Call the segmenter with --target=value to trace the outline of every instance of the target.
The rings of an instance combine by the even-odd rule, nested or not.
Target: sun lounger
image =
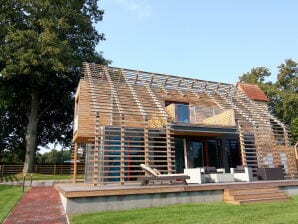
[[[187,175],[183,174],[159,174],[161,173],[157,170],[153,168],[153,169],[148,166],[147,166],[144,164],[140,164],[141,167],[145,172],[148,176],[143,177],[139,177],[138,180],[141,181],[141,185],[148,185],[150,181],[154,181],[152,182],[158,181],[162,182],[163,181],[171,182],[172,183],[180,181],[184,184],[187,185],[186,179],[187,179],[191,178]]]

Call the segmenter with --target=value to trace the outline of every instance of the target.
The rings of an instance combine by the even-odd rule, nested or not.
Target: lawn
[[[22,196],[23,195],[22,188],[23,187],[17,186],[12,186],[4,185],[0,185],[0,223],[2,223],[2,222],[6,217],[15,205]]]
[[[156,224],[161,223],[168,224],[219,224],[217,223],[226,224],[285,224],[298,223],[298,196],[294,196],[290,202],[269,203],[261,204],[241,205],[241,206],[222,203],[192,204],[177,205],[164,207],[132,210],[128,211],[82,214],[74,215],[70,217],[71,224],[107,224],[105,223],[114,224]]]
[[[32,180],[54,180],[71,179],[72,177],[72,175],[53,175],[41,174],[33,173],[32,176]],[[23,181],[23,174],[21,173],[17,174],[9,174],[1,176],[0,177],[0,182],[15,181]],[[30,175],[27,175],[26,178],[26,180],[30,180]],[[77,178],[83,178],[82,174],[81,176],[77,176]]]

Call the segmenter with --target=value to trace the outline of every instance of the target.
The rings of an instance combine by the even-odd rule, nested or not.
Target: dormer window
[[[169,115],[172,117],[175,122],[180,122],[189,123],[190,121],[190,115],[189,104],[184,102],[172,102],[166,101],[165,104],[166,107]]]
[[[189,123],[189,105],[181,104],[177,104],[175,105],[176,107],[176,121],[179,122]]]

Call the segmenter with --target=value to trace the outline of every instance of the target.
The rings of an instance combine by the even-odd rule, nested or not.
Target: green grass
[[[12,209],[22,196],[23,195],[22,188],[23,187],[17,186],[0,185],[0,224],[4,220]]]
[[[226,224],[285,224],[298,223],[298,196],[294,196],[292,201],[287,202],[267,203],[261,204],[241,205],[241,206],[222,203],[194,204],[187,204],[153,208],[114,212],[109,212],[86,214],[81,214],[70,216],[71,224],[96,224],[121,224],[156,224],[160,223],[169,224],[219,224],[217,223]]]
[[[32,180],[54,180],[71,179],[72,177],[72,175],[51,175],[41,174],[33,173],[32,176]],[[21,173],[17,174],[12,174],[1,176],[0,177],[0,182],[17,181],[22,181],[23,179],[23,174]],[[30,180],[30,175],[27,175],[26,178],[26,180]],[[77,176],[77,178],[83,178],[83,176]]]

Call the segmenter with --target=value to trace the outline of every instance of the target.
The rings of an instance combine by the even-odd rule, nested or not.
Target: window
[[[173,118],[175,122],[181,122],[188,123],[190,122],[190,118],[189,105],[188,103],[180,102],[166,101],[165,104],[167,112],[170,116],[171,117]]]
[[[189,123],[189,106],[187,105],[180,104],[176,104],[176,121],[179,122]]]

